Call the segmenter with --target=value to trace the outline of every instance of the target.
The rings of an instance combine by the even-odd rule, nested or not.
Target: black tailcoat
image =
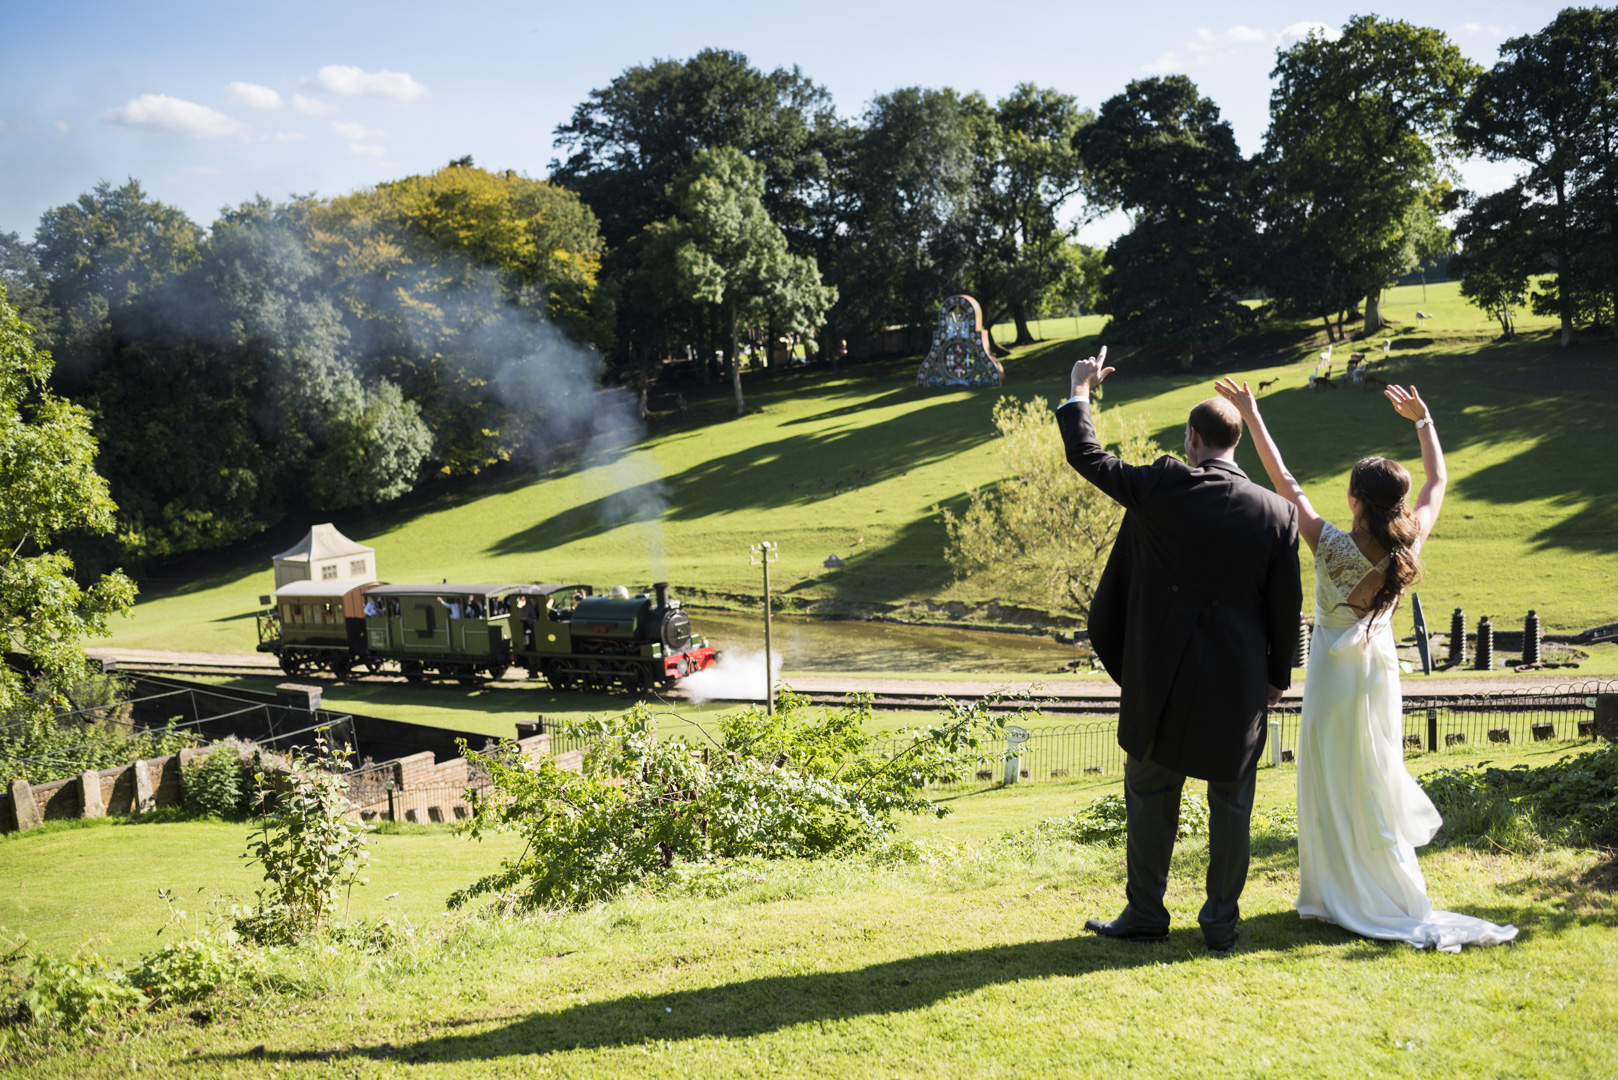
[[[1125,464],[1098,444],[1088,402],[1069,402],[1056,412],[1070,465],[1127,511],[1090,610],[1089,632],[1094,651],[1121,690],[1118,742],[1126,752],[1186,775],[1217,782],[1234,782],[1256,763],[1266,740],[1267,687],[1288,688],[1299,631],[1301,600],[1296,507],[1253,481],[1233,462],[1214,458],[1194,467],[1168,455],[1144,467]]]

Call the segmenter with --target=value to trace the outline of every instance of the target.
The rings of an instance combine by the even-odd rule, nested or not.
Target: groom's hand
[[[1070,382],[1072,396],[1088,402],[1090,389],[1099,384],[1116,369],[1105,366],[1107,350],[1103,345],[1096,356],[1077,361],[1073,367]]]
[[[1284,691],[1269,685],[1268,690],[1268,705],[1272,707],[1278,704],[1283,697]]]

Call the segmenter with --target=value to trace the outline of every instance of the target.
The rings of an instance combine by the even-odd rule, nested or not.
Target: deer
[[[1317,390],[1336,390],[1337,384],[1327,377],[1323,375],[1314,377],[1311,379],[1311,386]]]
[[[1369,372],[1364,372],[1361,381],[1362,386],[1372,386],[1386,388],[1387,385],[1386,381]]]
[[[1258,389],[1260,393],[1264,393],[1272,386],[1281,379],[1280,375],[1268,380],[1261,381],[1258,385]]]

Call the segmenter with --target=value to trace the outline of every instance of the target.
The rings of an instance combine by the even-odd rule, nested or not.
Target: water
[[[811,673],[884,672],[946,673],[1053,673],[1075,657],[1074,647],[1054,642],[1050,637],[903,625],[894,623],[811,619],[776,615],[772,620],[772,643],[785,671]],[[752,617],[694,609],[689,612],[694,629],[718,649],[763,654],[764,634],[762,615]]]

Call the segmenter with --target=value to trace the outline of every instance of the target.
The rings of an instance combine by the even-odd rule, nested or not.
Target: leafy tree
[[[993,155],[993,112],[987,101],[978,94],[962,95],[951,89],[905,88],[873,99],[849,148],[839,236],[830,277],[838,286],[842,304],[833,317],[838,325],[869,332],[896,321],[911,326],[929,327],[944,296],[964,291],[970,282],[975,236]]]
[[[23,243],[16,232],[0,233],[0,282],[19,317],[32,328],[36,343],[43,348],[49,348],[55,324],[55,314],[48,302],[47,287],[43,272],[31,247]]]
[[[1498,273],[1508,255],[1516,262],[1512,273],[1526,277],[1554,265],[1554,283],[1533,293],[1534,311],[1559,316],[1562,347],[1571,344],[1575,319],[1595,315],[1618,294],[1618,261],[1612,254],[1618,239],[1618,31],[1618,11],[1594,8],[1565,10],[1540,33],[1510,39],[1500,47],[1501,60],[1479,78],[1456,123],[1461,146],[1490,160],[1522,161],[1528,168],[1513,190],[1523,210],[1514,216],[1516,235],[1506,238],[1499,229],[1502,218],[1497,202],[1480,202],[1471,213],[1484,215],[1466,231],[1495,237],[1488,257],[1468,260],[1474,272]],[[1585,266],[1594,272],[1595,281],[1578,281]],[[1475,288],[1479,299],[1490,290],[1481,285]]]
[[[368,375],[397,383],[433,434],[436,457],[449,474],[470,474],[535,445],[551,411],[546,372],[558,364],[595,363],[588,350],[611,343],[611,319],[599,312],[596,299],[603,249],[596,218],[574,193],[552,184],[456,163],[432,174],[409,177],[309,208],[306,242],[320,261],[327,289],[335,296],[356,346],[356,366]],[[594,381],[593,369],[573,381]]]
[[[1132,212],[1134,228],[1114,242],[1105,259],[1106,273],[1097,310],[1112,317],[1109,332],[1119,342],[1175,342],[1182,347],[1182,366],[1190,368],[1195,341],[1236,333],[1250,324],[1252,313],[1234,298],[1251,276],[1255,237],[1243,199],[1250,170],[1239,152],[1229,124],[1219,118],[1219,108],[1182,75],[1131,82],[1125,91],[1104,103],[1095,122],[1081,129],[1074,138],[1095,185],[1098,198]]]
[[[1034,342],[1027,322],[1071,268],[1065,249],[1072,228],[1058,219],[1063,207],[1084,188],[1085,174],[1082,158],[1073,144],[1076,133],[1094,118],[1069,95],[1024,83],[996,105],[993,116],[993,157],[991,179],[976,231],[982,236],[973,285],[991,323],[1002,308],[1010,314],[1016,326],[1016,346]]]
[[[0,665],[0,714],[9,723],[27,723],[49,717],[68,686],[85,677],[84,637],[106,635],[109,616],[129,612],[136,588],[122,573],[112,572],[86,588],[75,579],[73,560],[54,546],[63,535],[75,530],[106,532],[113,527],[114,506],[105,481],[94,471],[95,445],[86,411],[49,392],[50,355],[34,346],[31,328],[20,320],[0,286],[0,625],[4,625],[7,654],[25,654],[43,677],[44,696],[35,696],[23,674],[7,663]]]
[[[1380,294],[1386,284],[1427,256],[1447,250],[1448,238],[1439,223],[1456,143],[1453,125],[1465,94],[1479,71],[1441,31],[1368,16],[1355,16],[1335,40],[1317,31],[1277,55],[1264,160],[1269,174],[1266,232],[1292,248],[1274,261],[1269,283],[1296,305],[1334,304],[1345,294],[1365,297],[1365,333],[1381,327]],[[1303,270],[1305,289],[1291,286]],[[1316,307],[1317,316],[1332,309]]]
[[[1550,254],[1556,244],[1545,239],[1546,233],[1555,233],[1555,215],[1542,205],[1533,204],[1520,183],[1505,190],[1473,201],[1457,225],[1457,237],[1462,250],[1449,261],[1450,274],[1461,277],[1460,293],[1499,321],[1503,340],[1514,338],[1516,312],[1525,302],[1538,272],[1551,269]]]
[[[1048,404],[1037,398],[1022,402],[1003,396],[994,407],[994,422],[1001,435],[995,447],[1004,477],[992,490],[973,492],[965,513],[959,519],[946,510],[943,516],[949,540],[946,556],[959,579],[969,579],[987,588],[1001,588],[1056,610],[1070,610],[1086,616],[1123,515],[1121,507],[1080,478],[1067,464],[1058,442],[1051,437],[1052,417]],[[1110,412],[1096,417],[1114,438],[1120,458],[1143,463],[1162,455],[1139,424],[1113,427]]]
[[[34,253],[48,286],[48,300],[59,323],[52,341],[66,370],[57,371],[70,387],[83,381],[94,371],[94,338],[107,330],[110,313],[198,264],[203,231],[179,209],[147,198],[139,183],[132,179],[115,189],[105,180],[75,202],[45,211],[35,232]]]
[[[567,158],[550,163],[553,181],[577,192],[602,220],[602,234],[610,248],[622,247],[649,225],[675,213],[670,188],[702,151],[731,146],[763,167],[763,200],[772,218],[792,236],[810,227],[818,190],[826,181],[825,148],[838,127],[828,92],[794,67],[766,73],[752,66],[744,54],[708,48],[686,61],[664,60],[627,69],[606,88],[594,90],[555,131],[556,144],[569,152]]]
[[[675,216],[655,227],[655,245],[667,253],[662,263],[672,268],[675,288],[688,301],[710,305],[722,312],[729,328],[729,355],[738,415],[745,412],[740,376],[739,335],[742,327],[780,326],[793,333],[812,334],[837,296],[835,289],[821,284],[814,259],[790,254],[783,231],[772,221],[763,203],[763,170],[732,147],[703,151],[671,187]]]
[[[321,505],[333,509],[394,499],[411,490],[422,462],[432,451],[432,436],[420,419],[420,410],[396,385],[382,380],[375,389],[344,401],[327,423],[326,446],[311,464],[311,486]]]

